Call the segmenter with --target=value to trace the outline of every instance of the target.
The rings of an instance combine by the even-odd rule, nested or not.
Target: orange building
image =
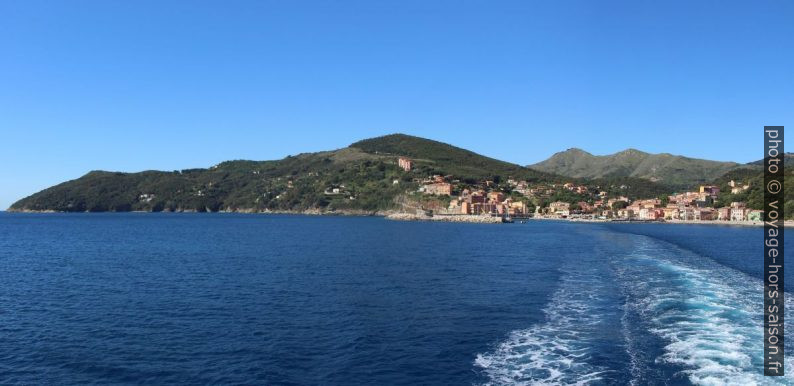
[[[500,202],[504,201],[505,195],[504,193],[500,192],[490,192],[489,194],[488,192],[488,197],[489,201],[496,202]]]

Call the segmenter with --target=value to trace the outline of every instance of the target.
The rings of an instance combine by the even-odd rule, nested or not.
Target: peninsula
[[[93,171],[77,179],[59,184],[17,201],[8,210],[20,212],[113,212],[136,211],[159,212],[232,212],[261,213],[364,214],[392,215],[403,219],[415,216],[447,216],[544,217],[549,218],[726,221],[761,220],[760,169],[757,165],[700,160],[670,155],[654,156],[634,150],[623,152],[611,158],[598,158],[578,149],[559,153],[543,163],[526,167],[483,156],[445,143],[402,134],[393,134],[360,141],[338,150],[301,154],[274,161],[226,161],[208,168],[132,173]],[[650,162],[658,162],[665,159],[661,174],[638,173]],[[787,205],[794,205],[791,192],[787,185]],[[687,165],[687,170],[676,166]]]

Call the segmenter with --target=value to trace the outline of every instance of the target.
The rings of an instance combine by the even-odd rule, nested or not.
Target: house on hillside
[[[728,183],[731,189],[731,193],[734,194],[738,194],[750,188],[750,184],[749,183],[745,184],[732,180]]]
[[[494,192],[489,192],[487,195],[489,201],[494,202],[500,202],[504,201],[505,197],[505,193],[500,192],[492,191]]]
[[[412,160],[408,158],[404,157],[400,157],[398,160],[398,166],[404,170],[404,171],[408,172],[412,170]]]
[[[424,192],[428,194],[435,195],[446,195],[448,196],[452,195],[452,187],[451,183],[441,182],[429,184],[424,186]]]
[[[713,198],[717,197],[718,196],[720,191],[719,187],[711,185],[707,185],[703,186],[700,186],[699,193],[705,194]]]

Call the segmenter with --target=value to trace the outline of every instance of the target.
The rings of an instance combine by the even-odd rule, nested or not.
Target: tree
[[[785,202],[784,207],[784,211],[785,219],[794,219],[794,200],[790,200]]]

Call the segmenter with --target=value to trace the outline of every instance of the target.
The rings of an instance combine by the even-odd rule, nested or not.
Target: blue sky
[[[787,1],[368,1],[51,1],[19,0],[0,2],[0,208],[50,185],[78,177],[93,169],[128,171],[206,167],[227,159],[278,159],[290,154],[343,147],[359,139],[398,132],[436,139],[519,164],[534,163],[566,148],[578,147],[600,155],[631,148],[711,159],[745,162],[761,158],[761,126],[790,124],[794,115],[794,3]]]

